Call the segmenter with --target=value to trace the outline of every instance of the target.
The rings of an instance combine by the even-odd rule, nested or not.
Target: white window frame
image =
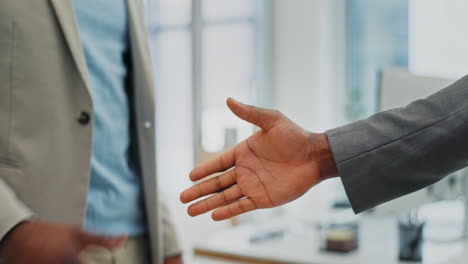
[[[265,107],[272,107],[274,104],[274,88],[272,78],[273,52],[272,43],[273,43],[271,30],[272,20],[272,6],[271,1],[265,0],[256,0],[256,11],[255,18],[248,21],[255,24],[255,34],[256,38],[255,57],[256,64],[255,66],[256,76],[255,76],[257,91],[257,100],[256,104]],[[192,22],[191,26],[192,30],[192,51],[193,100],[194,139],[195,163],[200,160],[200,155],[203,151],[202,146],[202,130],[201,126],[202,122],[202,105],[203,101],[202,94],[203,81],[202,78],[203,74],[202,69],[203,62],[202,60],[203,56],[202,52],[203,48],[202,39],[204,24],[202,13],[202,0],[192,0]],[[232,20],[219,22],[225,24],[232,24],[247,20],[241,19],[234,19]]]

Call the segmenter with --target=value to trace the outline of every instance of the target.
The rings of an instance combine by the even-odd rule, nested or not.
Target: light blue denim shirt
[[[88,67],[91,92],[94,108],[94,127],[91,169],[91,180],[87,206],[87,213],[85,221],[85,228],[98,234],[118,235],[122,234],[139,235],[145,232],[145,224],[142,197],[141,179],[134,168],[129,157],[130,136],[130,124],[129,103],[126,91],[126,79],[129,72],[125,57],[129,50],[129,30],[126,0],[73,0],[76,15],[81,39]]]

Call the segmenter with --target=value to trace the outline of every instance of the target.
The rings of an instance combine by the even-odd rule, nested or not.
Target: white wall
[[[345,0],[274,0],[274,70],[275,74],[274,81],[276,89],[276,106],[303,126],[310,130],[321,131],[329,128],[341,119],[344,96],[340,96],[343,92],[344,87],[345,57],[344,10]]]
[[[468,36],[467,32],[468,18],[468,1],[464,0],[412,0],[410,6],[410,68],[414,71],[421,74],[455,78],[460,77],[468,73]]]
[[[320,121],[320,106],[314,98],[320,98],[320,93],[319,89],[321,80],[320,75],[320,40],[319,36],[320,28],[320,15],[321,1],[317,0],[276,0],[274,7],[274,54],[275,74],[274,81],[277,93],[276,96],[276,106],[286,114],[299,123],[309,129],[318,129]]]
[[[308,130],[319,132],[328,129],[341,122],[342,119],[338,113],[342,113],[343,97],[339,96],[344,86],[344,25],[344,0],[274,0],[274,81],[276,92],[276,107],[292,119]],[[297,201],[288,206],[288,214],[295,218],[318,219],[326,207],[323,199],[326,187],[322,185],[312,190]]]

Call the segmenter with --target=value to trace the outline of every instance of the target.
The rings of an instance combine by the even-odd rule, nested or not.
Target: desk
[[[267,264],[395,264],[405,263],[398,261],[398,242],[396,220],[391,218],[385,218],[365,217],[360,220],[359,250],[348,254],[332,253],[321,251],[319,247],[318,235],[315,228],[309,226],[289,227],[279,222],[262,225],[252,225],[233,228],[202,240],[194,245],[195,255],[248,263]],[[424,264],[458,264],[465,263],[468,258],[468,240],[448,243],[438,243],[426,242],[423,248]],[[249,242],[250,237],[262,230],[277,230],[286,229],[285,237],[254,244]]]

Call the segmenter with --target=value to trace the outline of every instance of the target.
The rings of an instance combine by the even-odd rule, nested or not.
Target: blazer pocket
[[[0,161],[0,165],[7,162],[1,162],[6,160],[7,161],[11,159],[10,152],[11,122],[12,124],[12,106],[13,78],[14,52],[15,48],[14,45],[15,23],[11,21],[2,21],[0,24]]]

